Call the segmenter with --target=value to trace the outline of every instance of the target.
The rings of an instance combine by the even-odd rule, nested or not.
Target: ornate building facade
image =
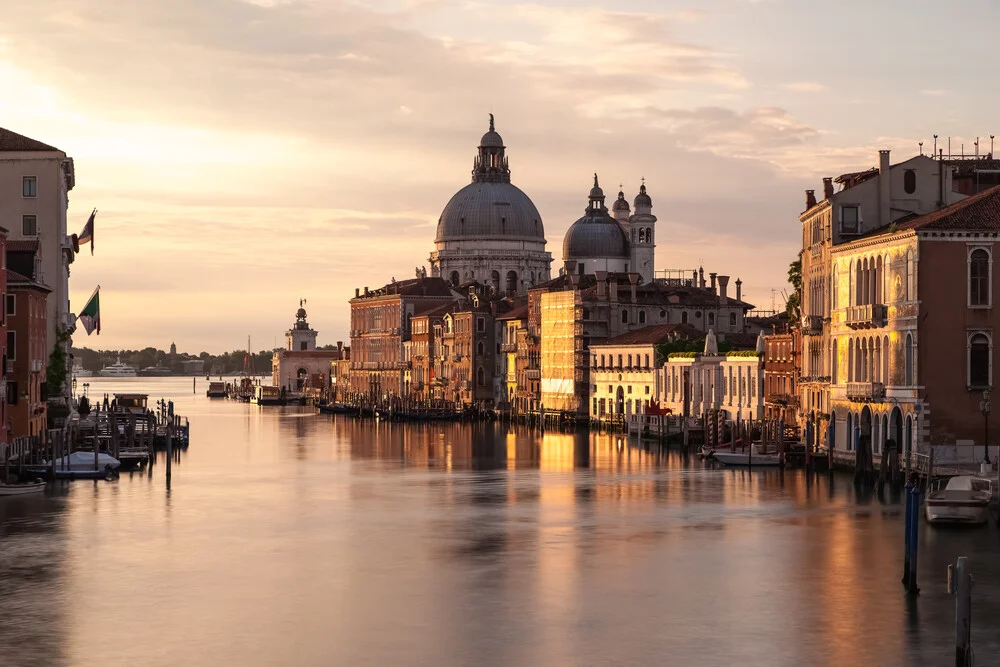
[[[454,195],[445,207],[438,221],[434,250],[429,257],[432,276],[443,278],[454,286],[476,281],[489,286],[498,294],[523,294],[532,286],[550,279],[551,254],[547,252],[542,219],[531,199],[513,184],[502,138],[495,130],[491,113],[489,131],[482,137],[472,171],[472,182]]]
[[[340,342],[335,350],[320,350],[315,347],[318,333],[308,324],[304,301],[300,301],[300,307],[297,311],[294,324],[286,333],[286,348],[275,351],[272,360],[272,384],[293,393],[304,391],[308,389],[321,390],[329,387],[331,379],[331,364],[346,358],[347,353]]]

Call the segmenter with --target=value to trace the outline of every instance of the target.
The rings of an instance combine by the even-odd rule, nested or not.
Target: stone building
[[[799,396],[797,383],[798,379],[800,333],[798,327],[789,327],[785,332],[764,334],[764,383],[765,417],[772,420],[784,419],[785,423],[791,425],[798,422],[798,412]]]
[[[462,296],[440,277],[418,277],[413,279],[392,282],[376,290],[356,290],[356,296],[351,301],[351,381],[353,393],[374,400],[386,400],[391,397],[399,398],[406,395],[405,378],[406,365],[404,343],[410,340],[412,317],[447,304],[460,302]]]
[[[46,301],[46,360],[56,344],[58,329],[74,330],[76,319],[70,312],[69,297],[69,267],[75,256],[73,241],[67,229],[68,192],[75,186],[74,160],[58,149],[0,127],[0,202],[0,225],[8,229],[10,241],[36,242],[38,269],[31,273],[34,282],[48,287],[51,291]],[[67,378],[63,385],[62,395],[69,397],[71,369],[67,368]],[[70,345],[67,341],[65,349],[68,358]],[[80,220],[81,229],[85,221]]]
[[[40,264],[35,249],[27,249],[35,242],[9,242],[7,244],[6,267],[6,291],[4,307],[6,327],[6,392],[7,414],[11,437],[29,436],[43,438],[47,427],[46,379],[49,350],[47,339],[47,300],[52,291],[39,281],[37,271]]]
[[[1000,328],[1000,315],[993,301],[1000,284],[994,270],[993,254],[1000,245],[1000,186],[938,210],[898,220],[832,249],[830,320],[827,326],[830,342],[829,421],[833,426],[828,432],[836,458],[854,460],[861,448],[877,459],[890,438],[903,451],[923,451],[934,445],[936,461],[983,459],[986,433],[980,405],[994,381],[993,337]]]
[[[496,405],[503,409],[514,413],[523,411],[523,406],[518,406],[518,386],[527,386],[527,379],[524,375],[527,369],[527,354],[518,354],[522,347],[527,348],[526,336],[529,305],[525,304],[497,317],[499,347],[498,356],[500,366],[497,373],[501,386],[497,393]]]
[[[300,306],[295,315],[295,321],[285,336],[285,348],[275,351],[272,360],[272,384],[291,393],[299,393],[307,390],[324,391],[329,388],[331,379],[331,364],[346,357],[343,345],[340,341],[336,350],[317,350],[316,343],[318,332],[309,327],[304,302],[300,301]]]
[[[656,218],[652,213],[652,203],[644,183],[640,186],[640,192],[634,200],[635,214],[631,214],[623,191],[619,191],[618,198],[613,205],[613,218],[605,205],[605,196],[595,173],[593,187],[590,192],[587,206],[582,217],[572,224],[564,237],[563,248],[564,271],[581,275],[599,272],[636,273],[644,283],[652,282],[655,274],[654,257],[655,246],[654,237]]]
[[[524,294],[531,286],[549,279],[551,256],[547,251],[542,219],[531,199],[511,182],[511,174],[502,137],[495,131],[493,117],[491,113],[489,131],[482,137],[472,169],[472,182],[454,195],[445,207],[438,221],[434,250],[429,257],[432,276],[443,278],[455,287],[473,282],[489,285],[496,294]]]

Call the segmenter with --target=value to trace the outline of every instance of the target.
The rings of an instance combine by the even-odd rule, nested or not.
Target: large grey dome
[[[597,258],[630,258],[630,251],[628,239],[622,227],[604,212],[594,212],[579,219],[569,228],[564,238],[563,249],[563,261]]]
[[[492,182],[483,181],[470,183],[454,195],[445,207],[439,219],[435,242],[463,239],[517,239],[544,242],[544,231],[540,215],[529,197],[521,190],[509,182]]]

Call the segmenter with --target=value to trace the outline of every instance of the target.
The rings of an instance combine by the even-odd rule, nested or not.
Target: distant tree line
[[[197,358],[205,360],[205,373],[220,374],[238,373],[243,370],[247,351],[239,349],[219,355],[213,355],[205,351],[195,355],[180,352],[172,356],[167,352],[151,347],[138,350],[93,350],[85,347],[71,349],[75,362],[81,363],[84,369],[96,371],[119,360],[139,370],[150,367],[168,368],[176,372],[178,362],[188,359]],[[253,354],[253,369],[258,374],[270,374],[272,365],[273,350],[265,350]]]

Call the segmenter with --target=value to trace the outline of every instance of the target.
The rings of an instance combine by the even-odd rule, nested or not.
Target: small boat
[[[225,398],[227,395],[227,390],[225,382],[214,381],[210,383],[205,395],[210,398]]]
[[[139,373],[140,376],[151,377],[166,377],[172,375],[171,369],[161,366],[151,366],[142,369]]]
[[[255,385],[254,392],[250,402],[259,405],[282,405],[286,402],[282,396],[280,387],[269,385]]]
[[[781,462],[778,453],[768,453],[764,451],[763,445],[757,443],[750,446],[749,450],[743,451],[738,451],[715,450],[712,457],[716,460],[726,465],[735,466],[779,466]]]
[[[6,484],[0,483],[0,497],[7,496],[24,495],[44,492],[46,485],[46,481],[38,480],[33,482],[17,484]]]
[[[147,413],[148,394],[132,393],[115,393],[114,397],[117,407],[136,414],[142,415]]]
[[[102,368],[99,372],[99,376],[104,377],[137,377],[137,373],[134,367],[128,365],[121,362],[120,357],[116,363]]]
[[[989,517],[988,506],[992,498],[993,492],[991,480],[965,475],[950,478],[944,486],[931,491],[925,502],[925,515],[928,523],[955,523],[978,524],[987,522]]]
[[[55,479],[103,479],[117,474],[121,464],[116,458],[104,453],[98,453],[96,466],[93,452],[79,451],[55,460]],[[27,466],[26,471],[30,474],[42,477],[51,477],[52,469],[52,462],[45,461],[40,466]]]

